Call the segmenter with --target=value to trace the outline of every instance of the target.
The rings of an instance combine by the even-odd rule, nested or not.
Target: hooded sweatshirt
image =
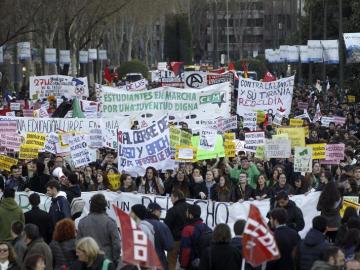
[[[25,224],[25,220],[24,215],[22,210],[13,198],[3,198],[0,202],[0,241],[9,241],[12,239],[11,232],[11,224],[16,221],[20,221]]]

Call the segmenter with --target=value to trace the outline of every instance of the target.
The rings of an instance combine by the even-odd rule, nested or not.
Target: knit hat
[[[141,220],[145,219],[147,212],[147,211],[144,205],[140,204],[137,204],[131,207],[131,211]]]

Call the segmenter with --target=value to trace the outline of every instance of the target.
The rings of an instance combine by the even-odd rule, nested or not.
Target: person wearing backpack
[[[68,201],[64,195],[60,192],[60,186],[59,182],[55,180],[52,180],[48,182],[46,186],[47,190],[47,195],[52,198],[51,199],[51,203],[49,211],[49,213],[52,219],[54,225],[59,221],[65,218],[71,218],[71,214],[70,205]]]
[[[76,254],[78,258],[74,265],[74,269],[79,270],[115,270],[116,266],[113,262],[106,258],[103,253],[100,249],[96,241],[91,237],[85,237],[81,239],[76,243]]]
[[[180,245],[180,265],[183,269],[192,270],[199,269],[200,261],[203,252],[211,243],[212,235],[212,231],[203,221],[200,217],[201,215],[201,210],[200,206],[193,204],[195,205],[189,205],[186,213],[187,217],[187,224],[182,231]]]

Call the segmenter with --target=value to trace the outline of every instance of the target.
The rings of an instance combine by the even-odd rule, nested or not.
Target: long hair
[[[219,180],[219,181],[217,185],[216,186],[216,190],[219,194],[220,193],[230,192],[230,188],[229,181],[227,176],[222,175],[221,177],[220,175]],[[220,186],[220,178],[223,177],[225,179],[225,183],[223,187]]]
[[[320,195],[317,207],[317,209],[321,211],[333,209],[336,202],[340,200],[341,196],[336,184],[334,181],[330,181],[329,183],[325,185]]]
[[[9,253],[8,258],[9,262],[12,263],[16,261],[16,254],[14,249],[8,242],[0,241],[0,245],[6,245],[8,249],[8,255]]]
[[[158,176],[157,170],[153,167],[152,168],[151,166],[146,168],[144,179],[146,180],[145,183],[145,194],[150,193],[150,188],[149,179],[147,178],[147,174],[148,170],[152,170],[153,171],[153,175],[152,184],[151,184],[153,189],[155,189],[156,193],[159,193],[159,191],[158,187],[156,183],[156,179]]]
[[[68,218],[66,218],[56,223],[53,235],[53,240],[60,242],[66,241],[71,239],[75,239],[76,236],[75,225],[74,221]]]

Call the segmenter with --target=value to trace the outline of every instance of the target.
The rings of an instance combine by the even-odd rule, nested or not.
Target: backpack
[[[74,217],[76,215],[80,216],[83,210],[85,205],[85,201],[80,197],[74,197],[72,201],[70,206],[71,212],[71,216]]]
[[[211,245],[212,240],[212,236],[213,232],[211,228],[209,228],[206,224],[202,223],[203,224],[199,224],[195,225],[195,227],[194,234],[196,231],[200,231],[200,236],[196,239],[195,240],[194,252],[195,258],[201,258],[201,256],[204,250]]]

